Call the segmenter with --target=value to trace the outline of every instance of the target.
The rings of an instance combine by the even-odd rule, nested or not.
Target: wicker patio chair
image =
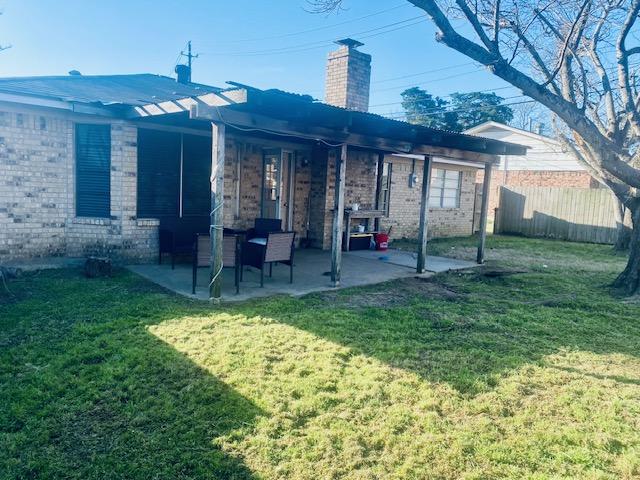
[[[257,243],[259,239],[250,240],[243,245],[242,257],[241,280],[243,275],[244,266],[251,266],[260,270],[260,283],[262,288],[264,285],[264,270],[266,265],[269,264],[269,276],[272,277],[273,263],[282,263],[290,266],[290,283],[293,283],[293,262],[294,252],[295,232],[273,232],[268,234],[266,241]]]
[[[236,294],[239,293],[240,269],[241,262],[240,249],[240,244],[236,235],[225,235],[223,238],[223,268],[234,268],[234,282],[236,289]],[[197,271],[199,267],[210,267],[211,252],[210,237],[208,234],[198,234],[196,237],[192,277],[193,275],[192,289],[192,293],[195,294],[197,279]]]

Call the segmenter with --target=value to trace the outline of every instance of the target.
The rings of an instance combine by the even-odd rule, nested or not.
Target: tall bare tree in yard
[[[548,108],[554,115],[557,133],[564,144],[586,166],[593,176],[609,187],[623,207],[617,219],[620,224],[625,209],[631,221],[629,259],[626,267],[613,284],[630,294],[640,290],[640,97],[636,58],[640,60],[639,24],[640,0],[408,0],[412,4],[425,12],[438,29],[436,40],[485,66],[495,75],[521,90],[526,95]],[[325,11],[339,8],[344,0],[316,0],[314,6]]]

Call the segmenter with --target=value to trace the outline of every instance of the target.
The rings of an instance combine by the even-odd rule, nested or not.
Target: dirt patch
[[[321,293],[316,296],[323,304],[335,306],[341,308],[365,308],[369,307],[384,308],[407,305],[416,297],[427,298],[436,298],[454,301],[460,298],[461,294],[440,283],[432,277],[426,278],[416,277],[402,279],[380,285],[374,289],[370,289],[366,291],[354,292],[337,291]]]

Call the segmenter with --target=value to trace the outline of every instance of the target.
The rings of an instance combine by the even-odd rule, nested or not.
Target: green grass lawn
[[[298,298],[279,297],[217,307],[172,295],[123,270],[111,279],[85,279],[78,270],[44,271],[9,283],[10,294],[0,285],[0,479],[35,479],[322,478],[386,479],[597,478],[623,479],[640,478],[640,301],[613,297],[607,286],[624,264],[624,257],[614,255],[610,247],[496,236],[488,240],[489,267],[502,266],[522,272],[495,278],[478,271],[439,275],[429,281],[413,279]],[[470,238],[431,242],[432,253],[472,259],[475,241]]]

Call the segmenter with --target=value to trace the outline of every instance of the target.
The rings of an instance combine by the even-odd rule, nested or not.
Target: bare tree
[[[545,108],[536,103],[527,103],[523,104],[518,104],[511,107],[513,112],[513,117],[509,124],[514,127],[523,130],[531,131],[543,134],[548,134],[548,129],[551,125],[549,113]]]
[[[617,221],[623,225],[625,212],[630,218],[632,226],[628,264],[613,284],[630,294],[640,290],[640,90],[638,86],[638,63],[632,60],[640,57],[639,25],[640,0],[408,0],[425,12],[438,29],[436,40],[486,66],[490,72],[516,87],[552,112],[557,133],[566,148],[582,162],[593,176],[611,189],[620,203]],[[314,9],[325,11],[339,8],[344,0],[313,0]]]

